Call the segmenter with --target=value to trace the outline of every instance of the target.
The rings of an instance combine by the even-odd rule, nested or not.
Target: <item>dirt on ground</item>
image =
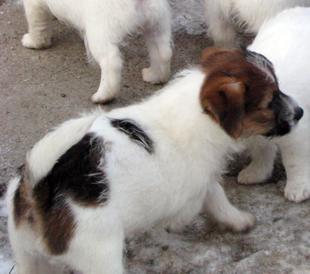
[[[273,273],[310,273],[310,218],[309,201],[298,204],[287,201],[284,196],[285,173],[278,159],[272,178],[264,184],[247,186],[237,184],[236,175],[249,162],[245,155],[240,155],[230,165],[229,172],[223,177],[226,193],[232,203],[241,209],[252,212],[257,217],[258,222],[255,228],[246,233],[235,233],[220,230],[209,221],[207,214],[202,214],[180,233],[169,233],[164,230],[155,229],[134,235],[126,240],[125,261],[126,273],[138,274],[151,273],[181,274],[190,273],[194,274]],[[22,164],[26,152],[51,129],[60,123],[81,113],[99,107],[92,104],[90,98],[99,85],[100,75],[99,68],[88,63],[83,42],[75,31],[54,20],[52,47],[44,50],[30,50],[22,47],[20,41],[27,28],[23,7],[14,5],[7,5],[0,0],[0,155],[0,196],[4,194],[8,180],[13,176],[16,168]],[[142,82],[141,69],[148,66],[147,53],[142,36],[137,35],[123,43],[124,66],[121,90],[116,99],[109,104],[101,107],[106,110],[134,103],[152,94],[163,86],[150,84]],[[172,74],[192,64],[197,64],[203,49],[212,44],[205,34],[193,35],[180,32],[174,34],[174,56],[172,62]],[[8,274],[10,270],[1,267],[14,262],[9,244],[6,227],[7,216],[2,208],[0,211],[0,274]]]

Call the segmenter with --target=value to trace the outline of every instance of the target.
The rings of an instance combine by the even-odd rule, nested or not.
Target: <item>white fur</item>
[[[80,135],[93,131],[98,136],[102,136],[105,144],[105,170],[109,183],[109,198],[105,204],[98,206],[82,206],[72,201],[68,201],[76,222],[75,232],[67,252],[56,257],[49,256],[40,236],[36,236],[29,224],[22,223],[18,229],[14,224],[12,199],[20,178],[13,179],[10,184],[7,196],[9,212],[9,231],[11,243],[20,267],[19,273],[27,274],[44,273],[61,273],[63,264],[67,264],[84,273],[101,274],[112,274],[123,273],[122,256],[124,237],[136,231],[157,225],[168,227],[173,230],[179,230],[191,221],[203,208],[220,223],[238,232],[253,226],[256,220],[253,215],[239,210],[230,204],[219,181],[228,155],[241,149],[240,143],[229,137],[221,127],[203,112],[199,99],[199,94],[205,75],[200,69],[186,70],[174,81],[150,99],[142,103],[106,113],[97,113],[67,122],[46,137],[34,147],[27,160],[31,163],[37,163],[41,158],[48,163],[38,171],[33,164],[30,171],[36,174],[35,178],[41,178],[43,169],[45,171],[55,163],[55,159],[64,151],[62,139],[72,138],[72,142],[65,142],[69,145],[75,143],[77,138],[66,133],[81,130]],[[110,118],[128,118],[137,122],[154,142],[154,153],[150,154],[141,146],[133,142],[123,133],[111,126]],[[48,154],[42,147],[56,140],[57,145]],[[36,264],[49,269],[44,272],[35,269]],[[58,269],[50,265],[58,262]]]
[[[170,62],[172,54],[171,45],[171,36],[170,15],[169,6],[166,0],[23,0],[30,33],[25,34],[22,40],[23,46],[29,48],[43,48],[51,45],[51,20],[52,14],[62,21],[73,26],[79,30],[85,41],[86,47],[91,56],[94,58],[101,68],[101,78],[100,85],[97,92],[92,96],[92,101],[96,103],[103,103],[114,98],[120,87],[122,64],[122,59],[119,45],[123,40],[125,36],[129,35],[141,27],[146,40],[150,61],[150,67],[143,69],[143,80],[147,82],[156,83],[166,82],[170,74]]]
[[[309,72],[310,60],[310,51],[308,43],[310,39],[310,8],[294,8],[283,12],[264,24],[253,43],[249,48],[264,55],[273,62],[277,76],[278,76],[280,89],[285,93],[296,100],[298,104],[304,109],[304,115],[295,130],[283,137],[267,140],[262,137],[250,138],[249,144],[253,159],[252,163],[240,173],[238,179],[240,183],[246,184],[264,182],[272,173],[274,159],[276,155],[277,147],[280,151],[287,176],[287,182],[285,190],[285,196],[290,200],[296,202],[300,202],[310,197],[310,86],[310,76]]]
[[[237,37],[237,32],[238,28],[243,27],[248,32],[256,34],[259,30],[259,29],[265,21],[272,18],[280,12],[286,9],[298,6],[310,6],[310,0],[205,0],[205,17],[208,27],[208,33],[213,39],[216,45],[235,45],[239,44]]]

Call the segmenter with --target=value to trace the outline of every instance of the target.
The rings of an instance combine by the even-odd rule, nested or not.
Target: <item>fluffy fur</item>
[[[97,112],[78,119],[69,120],[37,143],[27,155],[25,163],[20,169],[19,175],[10,182],[7,194],[9,217],[8,223],[10,239],[18,264],[19,273],[27,274],[42,273],[62,273],[65,264],[84,273],[103,274],[123,273],[122,253],[125,237],[130,234],[157,225],[178,231],[195,217],[203,209],[221,225],[237,231],[242,231],[254,226],[255,220],[253,215],[239,210],[230,204],[219,181],[228,156],[242,148],[242,138],[256,135],[278,136],[288,133],[299,122],[295,115],[302,110],[280,91],[270,62],[262,56],[248,51],[210,48],[205,51],[201,67],[184,71],[162,90],[146,101],[135,105],[106,112]]]
[[[122,64],[122,59],[119,44],[123,41],[124,37],[141,28],[145,37],[150,59],[150,67],[143,69],[142,73],[144,81],[152,83],[159,83],[168,81],[170,73],[170,62],[172,54],[171,45],[170,12],[167,0],[77,0],[23,0],[29,29],[29,33],[25,34],[22,40],[23,47],[35,49],[45,48],[50,46],[52,33],[51,28],[51,20],[52,14],[61,21],[73,26],[78,29],[85,41],[87,50],[99,65],[101,69],[101,79],[99,89],[92,97],[93,103],[103,103],[114,98],[120,87]]]
[[[259,30],[259,29],[265,21],[272,18],[280,12],[286,9],[298,6],[310,6],[310,1],[306,0],[205,0],[205,19],[208,26],[208,33],[210,37],[212,37],[216,45],[238,45],[239,43],[237,36],[237,31],[241,29],[248,32],[256,34]]]
[[[310,8],[297,8],[290,9],[281,13],[273,19],[264,24],[250,48],[267,56],[274,64],[276,73],[279,79],[279,85],[282,90],[296,100],[300,106],[304,109],[304,115],[295,131],[287,135],[280,138],[273,138],[272,140],[261,138],[250,139],[248,144],[253,158],[252,163],[240,173],[238,179],[240,183],[246,184],[263,182],[270,177],[273,169],[273,164],[276,153],[279,147],[287,176],[287,182],[285,190],[285,196],[290,200],[296,202],[300,202],[310,197],[310,119],[309,115],[310,109],[310,82],[309,73],[310,51],[307,43],[310,39]]]

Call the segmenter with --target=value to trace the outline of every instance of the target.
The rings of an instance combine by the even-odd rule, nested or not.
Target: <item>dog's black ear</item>
[[[242,134],[245,114],[244,107],[244,97],[245,87],[242,81],[235,79],[237,78],[224,76],[222,77],[216,77],[210,80],[207,79],[202,87],[200,95],[200,101],[205,113],[209,114],[232,138],[237,139]]]

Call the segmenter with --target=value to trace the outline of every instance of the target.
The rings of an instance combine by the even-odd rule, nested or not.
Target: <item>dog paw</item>
[[[103,104],[108,102],[112,100],[113,98],[114,100],[114,97],[109,95],[110,94],[103,94],[99,92],[97,92],[92,95],[92,102],[96,104]]]
[[[285,197],[289,200],[294,202],[299,203],[305,200],[310,198],[310,184],[306,184],[300,185],[292,183],[288,183],[286,186],[285,191]]]
[[[252,214],[247,212],[239,211],[239,209],[236,213],[230,216],[229,215],[230,219],[220,223],[220,227],[222,228],[229,229],[233,231],[238,232],[246,231],[253,227],[256,223],[256,217]]]
[[[47,38],[45,42],[43,39],[40,41],[36,41],[31,37],[30,33],[28,33],[24,35],[22,41],[22,45],[27,48],[33,49],[37,49],[46,48],[50,46],[51,44],[51,40]]]
[[[271,174],[271,172],[265,172],[260,169],[261,168],[254,167],[250,164],[249,166],[242,170],[239,174],[237,179],[239,184],[247,184],[262,183],[268,179]]]
[[[152,83],[153,84],[164,83],[168,81],[169,75],[165,76],[160,75],[160,74],[155,72],[152,68],[144,68],[142,71],[143,80],[146,82]]]

